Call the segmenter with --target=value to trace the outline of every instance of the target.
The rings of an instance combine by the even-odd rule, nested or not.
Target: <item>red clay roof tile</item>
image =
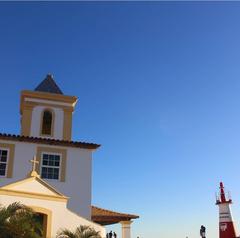
[[[81,148],[88,149],[96,149],[101,146],[98,144],[84,142],[72,141],[60,140],[48,138],[33,137],[18,135],[10,134],[0,133],[0,139],[5,140],[17,141],[24,142],[35,143],[51,145],[57,145],[64,146]]]
[[[121,221],[130,221],[128,220],[139,218],[139,216],[131,214],[129,214],[121,213],[109,210],[108,210],[94,206],[91,206],[92,215],[91,216],[92,221],[93,221],[102,225],[108,225],[116,223],[118,223]]]

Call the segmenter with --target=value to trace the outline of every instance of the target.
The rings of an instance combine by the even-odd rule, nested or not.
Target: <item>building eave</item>
[[[12,134],[0,133],[0,140],[6,140],[22,142],[33,143],[40,144],[44,144],[54,146],[62,146],[79,148],[86,149],[95,150],[101,146],[98,144],[85,142],[73,141],[60,140],[48,138],[33,137],[18,135]]]
[[[109,225],[118,223],[124,221],[130,221],[130,220],[139,218],[139,216],[137,215],[130,214],[117,212],[115,211],[105,209],[94,206],[91,206],[91,220],[99,224],[104,225]]]

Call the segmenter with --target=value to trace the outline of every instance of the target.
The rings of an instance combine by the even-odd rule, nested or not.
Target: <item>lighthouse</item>
[[[217,196],[216,203],[219,207],[219,238],[236,238],[236,234],[234,225],[231,212],[230,205],[232,204],[232,200],[228,197],[226,197],[224,187],[222,182],[220,182],[220,189],[219,196]]]

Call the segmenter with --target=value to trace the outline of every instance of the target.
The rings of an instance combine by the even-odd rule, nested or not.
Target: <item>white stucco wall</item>
[[[47,184],[48,183],[65,195],[70,198],[68,204],[68,208],[85,218],[90,219],[91,215],[91,192],[92,154],[91,150],[70,147],[50,146],[42,144],[38,144],[3,140],[0,140],[0,143],[6,143],[15,144],[15,154],[13,172],[13,178],[0,178],[0,186],[2,186],[24,178],[26,178],[27,174],[31,171],[31,163],[29,162],[36,154],[37,148],[38,146],[45,147],[67,149],[67,156],[66,173],[65,182],[58,181],[54,180],[46,180]]]
[[[97,231],[100,231],[101,236],[105,238],[105,228],[102,226],[98,224],[92,222],[84,218],[77,215],[66,208],[66,203],[64,202],[60,202],[45,200],[22,197],[17,197],[6,195],[0,195],[0,204],[6,206],[16,201],[16,199],[21,203],[26,205],[28,206],[39,207],[43,207],[46,209],[50,210],[52,213],[52,223],[51,234],[52,238],[56,237],[57,232],[64,228],[75,230],[77,226],[82,225],[84,225],[89,226],[93,228]]]
[[[32,117],[31,129],[30,136],[37,137],[41,137],[40,132],[41,126],[41,122],[42,112],[46,109],[52,109],[54,112],[54,128],[53,137],[51,138],[58,139],[63,139],[63,129],[64,113],[62,109],[61,108],[57,108],[50,106],[45,107],[43,106],[37,106],[33,108]]]

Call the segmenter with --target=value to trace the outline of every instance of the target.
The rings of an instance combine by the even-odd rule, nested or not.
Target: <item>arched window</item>
[[[41,131],[43,135],[51,135],[52,133],[52,124],[53,116],[51,111],[47,110],[46,109],[43,113],[42,120],[42,131]]]

